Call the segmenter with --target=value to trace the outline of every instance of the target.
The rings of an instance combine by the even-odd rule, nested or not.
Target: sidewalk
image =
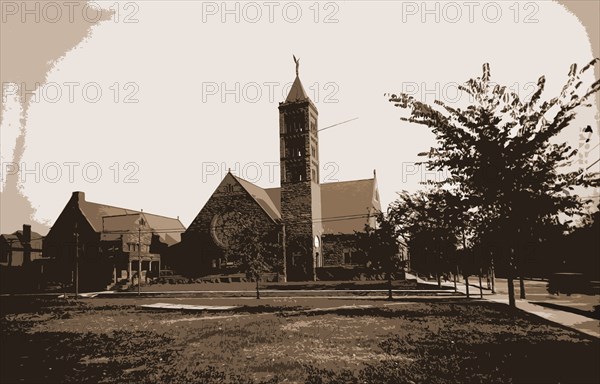
[[[592,318],[561,310],[538,305],[527,299],[523,300],[519,299],[518,281],[515,281],[516,294],[516,305],[518,309],[581,332],[600,339],[600,321]],[[502,282],[497,279],[497,293],[492,294],[490,290],[486,289],[486,284],[484,283],[483,295],[484,299],[491,301],[508,305],[509,302],[505,287],[502,286]],[[479,289],[478,285],[473,286],[470,279],[469,286],[470,298],[479,299]],[[438,287],[436,281],[426,281],[413,275],[407,274],[407,278],[416,278],[418,282]],[[466,294],[466,287],[464,282],[457,282],[457,291]],[[442,282],[442,286],[450,287],[454,287],[453,282]],[[474,277],[474,282],[478,283],[477,277]]]

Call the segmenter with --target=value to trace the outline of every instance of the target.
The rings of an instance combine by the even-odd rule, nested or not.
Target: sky
[[[546,98],[554,97],[565,83],[571,63],[585,64],[594,57],[584,25],[570,12],[557,2],[475,2],[471,9],[463,2],[449,3],[439,2],[261,2],[127,1],[98,3],[105,11],[103,21],[92,20],[77,43],[50,64],[38,87],[27,85],[32,97],[23,119],[23,90],[4,92],[1,126],[2,189],[14,158],[17,137],[26,128],[19,186],[34,210],[33,219],[41,232],[57,218],[73,191],[84,191],[88,200],[180,218],[186,227],[196,216],[228,170],[265,188],[279,185],[278,103],[283,101],[296,73],[292,55],[300,58],[300,79],[319,111],[319,128],[351,120],[319,133],[321,182],[371,178],[375,168],[383,207],[395,199],[397,190],[415,191],[426,178],[438,177],[414,166],[419,154],[435,144],[428,129],[399,121],[407,113],[391,105],[383,94],[407,92],[424,101],[465,102],[455,88],[462,82],[482,74],[482,63],[490,63],[493,82],[512,86],[522,97],[530,94],[540,75],[546,75]],[[584,167],[598,159],[598,107],[582,111],[563,137],[572,144],[592,151],[582,159]],[[2,233],[15,230],[29,218],[15,216],[3,222]],[[52,9],[39,20],[51,29]],[[589,124],[595,132],[584,139],[579,132]],[[9,16],[8,22],[22,21],[19,13]],[[45,44],[41,33],[37,43]]]

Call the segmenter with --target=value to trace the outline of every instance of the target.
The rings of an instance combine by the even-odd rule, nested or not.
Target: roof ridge
[[[117,206],[89,201],[85,200],[84,203],[93,204],[101,206],[119,209],[121,209],[126,211],[130,211],[134,213],[148,214],[149,215],[161,217],[169,219],[178,220],[180,219],[176,218],[167,216],[144,211],[121,207]],[[108,217],[115,217],[119,215],[108,215],[110,216],[105,216]]]
[[[94,202],[92,201],[84,200],[83,202],[85,203],[98,205],[112,208],[121,209],[128,211],[131,211],[137,213],[142,213],[142,211],[135,210],[127,208],[117,206],[113,205],[106,204]]]
[[[364,179],[348,180],[340,181],[336,181],[325,183],[321,183],[321,185],[328,185],[335,184],[346,183],[362,181],[373,181],[376,179],[374,178],[368,178]]]
[[[171,217],[159,214],[150,213],[143,211],[145,212],[140,212],[146,215],[149,215],[163,218],[167,219],[176,220],[180,222],[181,223],[179,218],[177,217]]]
[[[242,181],[250,184],[254,186],[263,190],[265,190],[266,189],[250,181],[238,176],[231,173],[231,175],[239,181]]]

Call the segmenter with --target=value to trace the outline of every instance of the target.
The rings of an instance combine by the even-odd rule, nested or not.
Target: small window
[[[343,251],[343,263],[346,264],[351,264],[352,262],[351,252],[349,250],[345,249]]]

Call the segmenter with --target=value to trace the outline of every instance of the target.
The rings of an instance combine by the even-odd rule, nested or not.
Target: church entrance
[[[292,248],[288,250],[289,257],[287,259],[287,281],[303,281],[312,280],[312,275],[311,271],[312,265],[312,260],[311,256],[306,254],[297,248],[290,247]]]

